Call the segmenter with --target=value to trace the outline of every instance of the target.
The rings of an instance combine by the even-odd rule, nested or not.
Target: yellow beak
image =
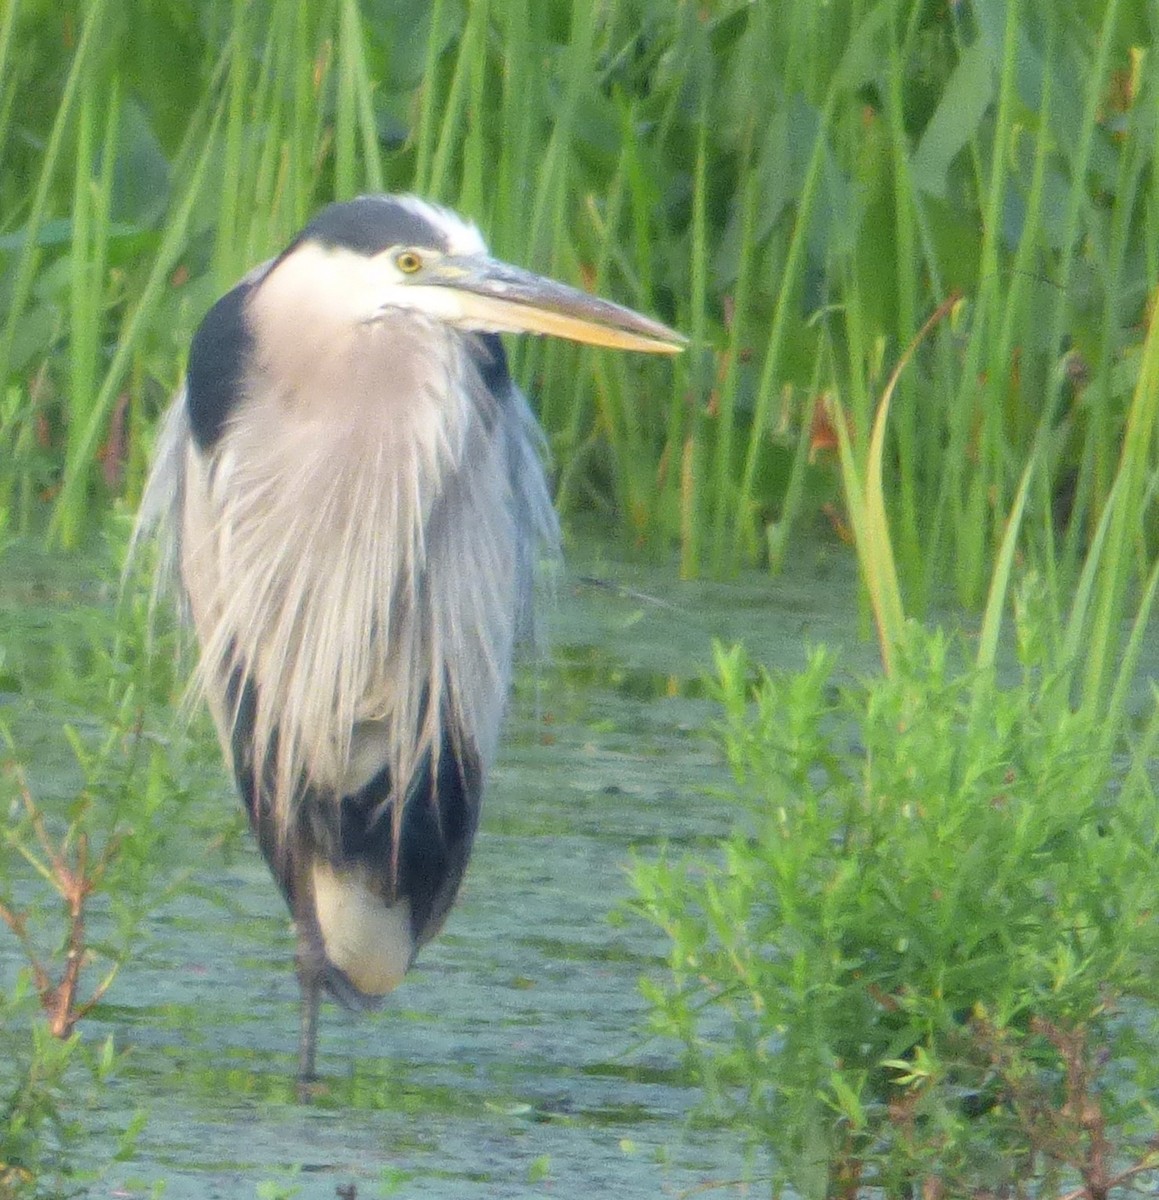
[[[679,354],[688,342],[682,334],[642,314],[561,283],[485,256],[448,257],[427,265],[414,278],[414,286],[444,289],[444,303],[453,293],[456,321],[466,327],[491,332],[527,333],[557,337],[598,346],[652,353]]]

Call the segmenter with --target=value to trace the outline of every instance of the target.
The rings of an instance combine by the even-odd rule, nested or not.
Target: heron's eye
[[[398,253],[395,261],[399,270],[405,274],[413,274],[419,271],[423,265],[423,260],[420,254],[413,250],[403,250]]]

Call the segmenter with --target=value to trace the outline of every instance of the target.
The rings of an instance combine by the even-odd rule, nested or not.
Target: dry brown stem
[[[89,838],[73,824],[58,844],[53,841],[22,773],[13,767],[19,794],[40,848],[40,857],[10,835],[10,841],[54,887],[64,902],[68,923],[63,971],[57,981],[37,951],[28,930],[27,915],[0,900],[0,917],[16,937],[30,966],[38,996],[54,1036],[65,1039],[101,999],[113,981],[115,968],[94,987],[87,998],[79,1000],[82,970],[90,958],[86,948],[85,927],[85,910],[88,899],[100,884],[116,845],[115,839],[110,840],[95,862],[90,862]]]

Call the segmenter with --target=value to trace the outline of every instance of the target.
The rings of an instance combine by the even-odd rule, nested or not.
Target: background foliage
[[[0,423],[0,507],[11,525],[28,525],[44,497],[53,502],[52,534],[71,545],[108,503],[137,493],[155,415],[177,383],[190,332],[215,295],[283,243],[320,203],[368,189],[414,190],[463,209],[479,222],[498,254],[601,290],[676,323],[693,336],[693,349],[674,367],[550,343],[525,344],[516,360],[551,436],[564,512],[612,512],[639,545],[679,549],[685,574],[782,560],[790,535],[836,497],[835,424],[863,439],[888,372],[935,306],[950,300],[950,314],[921,345],[897,389],[886,464],[902,581],[919,606],[941,581],[977,602],[1029,452],[1037,458],[1021,545],[1045,563],[1048,580],[1070,578],[1108,495],[1159,253],[1153,182],[1156,141],[1155,7],[1140,0],[852,0],[839,4],[608,0],[600,5],[524,0],[209,0],[193,6],[171,0],[11,0],[0,16]],[[1155,491],[1138,517],[1143,550]]]

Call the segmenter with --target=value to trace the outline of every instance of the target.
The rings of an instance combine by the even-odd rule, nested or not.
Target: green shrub
[[[8,580],[30,580],[0,593],[0,691],[6,701],[0,714],[0,810],[6,815],[0,842],[0,1200],[77,1195],[117,1157],[129,1156],[146,1115],[137,1113],[111,1146],[90,1147],[80,1113],[122,1063],[112,1039],[81,1035],[90,1017],[102,1019],[101,1007],[121,968],[149,947],[149,916],[184,886],[189,872],[183,845],[201,833],[184,819],[191,790],[183,739],[159,735],[151,717],[173,692],[174,654],[145,657],[147,599],[141,596],[114,613],[108,605],[114,586],[93,585],[93,577],[111,573],[105,560],[51,563],[13,544],[2,556]],[[169,634],[158,632],[160,646],[173,650]]]
[[[1154,1122],[1149,1100],[1159,1082],[1154,1040],[1159,992],[1159,929],[1155,924],[1156,799],[1147,759],[1159,735],[1159,715],[1131,753],[1111,753],[1099,715],[1071,705],[1070,673],[1050,670],[1023,603],[1019,678],[1007,686],[990,671],[955,667],[955,642],[908,625],[892,675],[836,689],[831,654],[817,650],[801,675],[760,673],[755,688],[743,650],[718,651],[721,739],[735,778],[736,828],[715,857],[636,863],[639,910],[671,938],[670,975],[645,983],[656,1030],[682,1040],[694,1077],[740,1130],[770,1150],[775,1194],[786,1183],[804,1197],[854,1196],[872,1185],[891,1195],[1040,1195],[1081,1183],[1080,1196],[1102,1196],[1119,1172],[1149,1169]]]

